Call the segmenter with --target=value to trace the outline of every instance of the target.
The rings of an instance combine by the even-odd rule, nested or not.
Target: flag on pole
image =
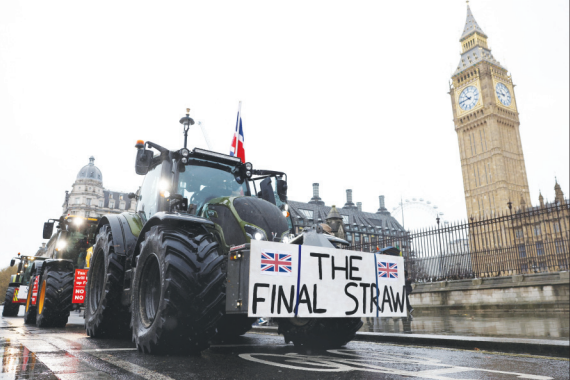
[[[241,159],[242,162],[245,163],[244,138],[242,121],[241,116],[241,100],[239,103],[236,126],[230,150],[230,156],[236,156]]]

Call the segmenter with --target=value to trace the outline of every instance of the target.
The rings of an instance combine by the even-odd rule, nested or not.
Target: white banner
[[[250,254],[249,297],[248,316],[254,317],[385,317],[406,316],[405,285],[403,258],[399,257],[329,248],[287,244],[252,240]]]

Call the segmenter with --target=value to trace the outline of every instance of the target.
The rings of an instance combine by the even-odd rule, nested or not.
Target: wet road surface
[[[66,328],[41,329],[24,325],[21,317],[0,319],[0,356],[2,360],[0,379],[154,379],[162,380],[175,379],[290,379],[303,377],[303,379],[398,379],[411,378],[434,379],[568,379],[569,361],[565,359],[424,347],[408,347],[396,345],[361,342],[352,342],[342,349],[323,351],[297,350],[290,344],[286,346],[281,336],[250,333],[232,342],[216,342],[199,356],[154,356],[138,353],[130,341],[109,339],[94,340],[86,336],[83,327],[83,318],[73,312]]]

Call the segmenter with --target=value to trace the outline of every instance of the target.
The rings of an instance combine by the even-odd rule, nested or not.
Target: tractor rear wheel
[[[24,321],[25,324],[35,324],[36,320],[36,310],[37,306],[32,304],[33,287],[37,276],[35,274],[31,274],[30,280],[27,299],[25,308]],[[37,296],[36,301],[37,303]]]
[[[243,335],[248,332],[252,328],[252,324],[256,321],[256,318],[251,318],[244,314],[231,315],[225,314],[221,319],[217,326],[218,334],[217,332],[216,338],[221,340],[235,338],[239,336]]]
[[[216,333],[216,326],[223,313],[225,305],[225,276],[221,269],[224,259],[220,254],[218,243],[202,229],[187,230],[180,228],[165,226],[153,226],[146,234],[144,240],[141,244],[133,280],[131,306],[131,324],[133,332],[133,339],[139,351],[155,354],[190,352],[198,353],[207,348],[210,340]]]
[[[130,318],[128,309],[121,304],[122,285],[124,276],[124,264],[121,257],[115,253],[112,233],[109,225],[104,225],[97,236],[93,251],[86,289],[85,308],[85,326],[87,335],[94,338],[105,337],[114,337],[124,335],[130,332],[129,324]]]
[[[15,291],[17,288],[17,286],[9,286],[7,289],[3,308],[2,315],[8,317],[14,317],[18,315],[19,309],[20,304],[14,303],[13,302],[14,295]]]
[[[342,347],[354,338],[357,332],[363,324],[360,318],[288,318],[278,320],[278,333],[284,335],[286,343],[293,342],[296,347],[302,347],[328,349]]]
[[[72,305],[73,288],[74,278],[74,272],[70,271],[46,267],[41,276],[39,282],[36,313],[36,326],[41,327],[64,327],[67,323]]]

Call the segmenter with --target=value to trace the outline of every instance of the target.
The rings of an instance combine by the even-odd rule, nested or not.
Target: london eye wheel
[[[422,198],[412,198],[408,199],[402,200],[398,206],[393,208],[391,213],[398,221],[401,224],[408,230],[412,230],[424,227],[432,226],[436,224],[436,219],[443,216],[445,214],[440,211],[438,206],[429,201]]]

